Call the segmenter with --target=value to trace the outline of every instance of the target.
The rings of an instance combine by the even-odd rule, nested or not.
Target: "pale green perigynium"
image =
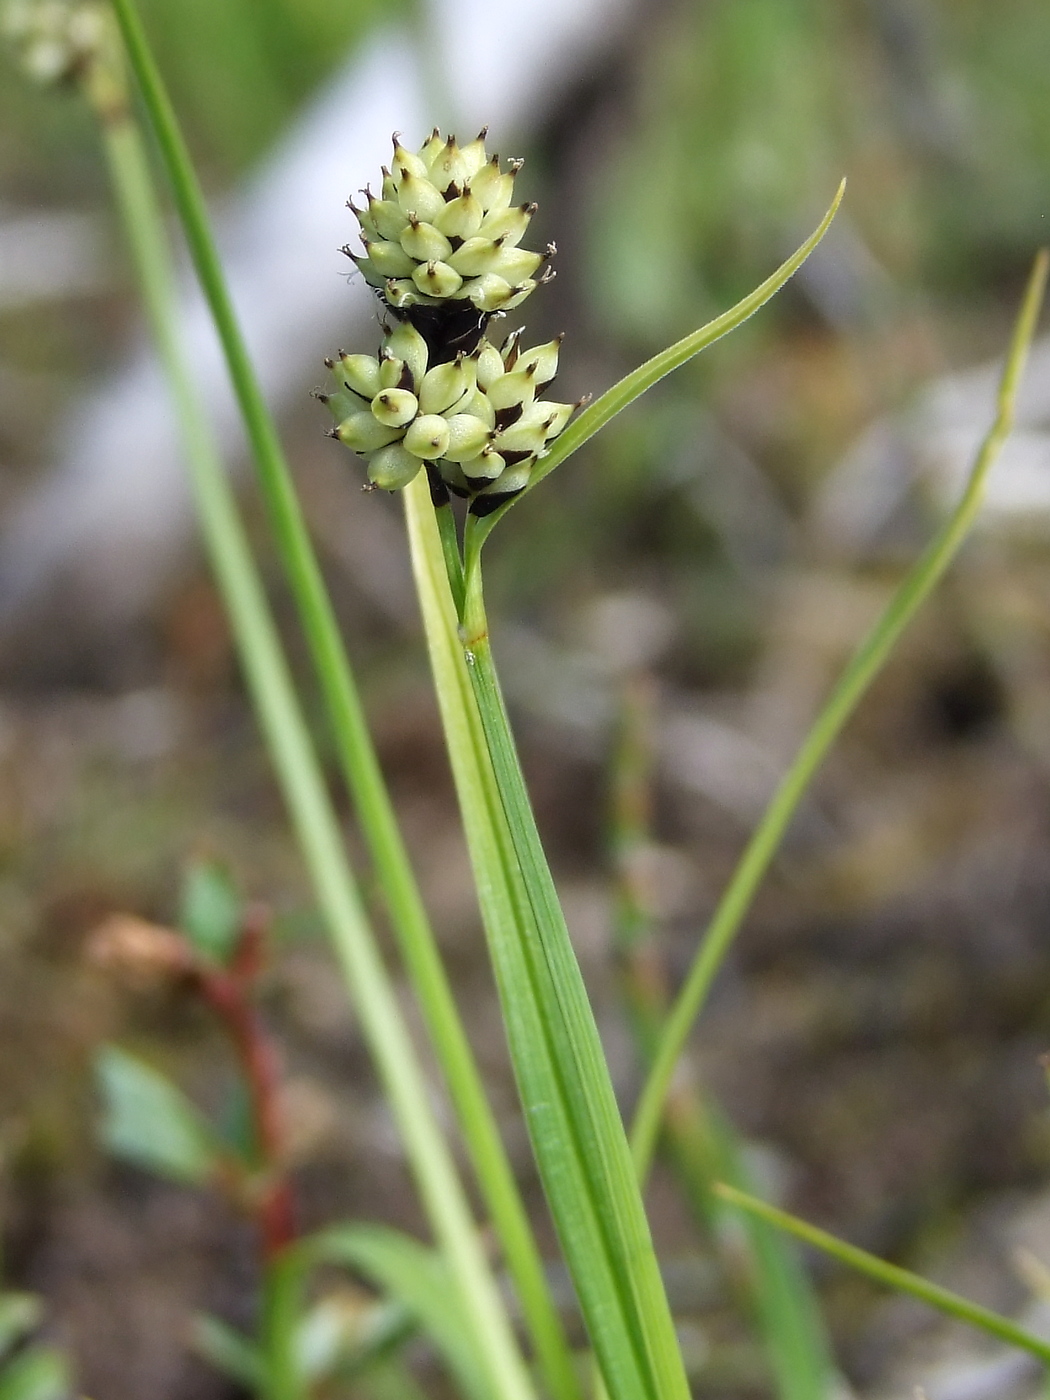
[[[326,363],[336,384],[334,393],[319,395],[338,422],[331,435],[366,458],[371,485],[388,490],[399,490],[412,481],[424,463],[431,463],[442,481],[454,493],[486,504],[497,504],[525,487],[533,466],[568,422],[577,405],[544,400],[539,397],[556,373],[561,337],[527,351],[520,348],[520,331],[509,335],[500,349],[483,338],[472,353],[428,367],[429,351],[423,336],[405,320],[385,335],[378,357],[348,353]]]
[[[344,250],[391,308],[438,307],[449,301],[463,303],[486,315],[516,308],[542,282],[554,275],[549,266],[540,277],[536,275],[556,250],[550,244],[542,254],[518,247],[536,210],[536,204],[512,205],[514,179],[523,162],[511,160],[508,171],[502,170],[499,155],[488,156],[485,145],[486,129],[462,148],[453,136],[444,139],[436,127],[417,153],[406,149],[395,132],[391,168],[384,167],[380,197],[366,187],[364,209],[347,202],[360,223],[364,254]]]

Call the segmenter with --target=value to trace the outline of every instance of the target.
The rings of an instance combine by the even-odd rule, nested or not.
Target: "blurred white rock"
[[[918,392],[914,403],[902,413],[882,417],[867,428],[828,479],[814,509],[814,526],[831,549],[848,554],[869,552],[889,535],[916,489],[923,491],[937,511],[947,513],[961,492],[981,441],[994,420],[1001,361],[942,377]],[[1050,539],[1050,337],[1034,344],[1018,395],[1015,427],[989,476],[978,529],[1018,530]]]

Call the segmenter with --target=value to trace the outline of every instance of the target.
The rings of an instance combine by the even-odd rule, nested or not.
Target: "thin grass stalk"
[[[390,917],[450,1093],[470,1159],[501,1246],[544,1377],[555,1400],[579,1400],[580,1392],[568,1342],[547,1286],[540,1254],[443,966],[372,743],[358,691],[283,452],[232,307],[199,184],[167,94],[131,0],[114,0],[116,12],[169,180],[197,274],[217,328],[249,440],[266,509],[325,700],[342,775],[350,791]]]
[[[945,1315],[974,1327],[985,1333],[1028,1352],[1046,1366],[1050,1366],[1050,1343],[996,1313],[910,1271],[887,1262],[807,1222],[725,1183],[717,1183],[714,1189],[723,1199],[816,1248],[894,1291],[907,1294],[929,1305]]]
[[[719,1199],[711,1188],[721,1177],[750,1189],[748,1169],[734,1130],[710,1095],[690,1074],[678,1075],[669,1092],[661,1130],[666,1154],[695,1217],[712,1239],[731,1293],[743,1313],[752,1319],[782,1400],[827,1400],[834,1383],[834,1366],[814,1290],[799,1258],[773,1228]],[[641,1063],[649,1065],[670,1002],[665,971],[655,935],[657,925],[645,872],[645,858],[651,847],[651,743],[653,686],[638,675],[627,682],[613,764],[610,843],[615,873],[614,935],[623,997]]]
[[[428,1217],[461,1294],[475,1344],[496,1395],[505,1400],[533,1400],[533,1390],[496,1284],[489,1270],[451,1154],[431,1109],[428,1088],[346,858],[342,838],[228,481],[192,381],[178,334],[170,253],[141,138],[130,118],[104,124],[105,144],[118,202],[141,281],[147,312],[176,406],[206,546],[226,606],[244,675],[335,950],[405,1145]],[[285,1357],[267,1400],[298,1400],[295,1368]]]
[[[621,1126],[621,1155],[636,1217],[625,1227],[623,1192],[598,1179],[608,1163],[594,1125],[595,1105],[581,1105],[579,1055],[594,1053],[595,1037],[581,1048],[561,963],[536,908],[541,896],[529,884],[532,872],[513,833],[514,816],[498,779],[489,739],[472,683],[478,666],[486,666],[477,630],[470,633],[471,649],[466,652],[447,575],[439,529],[422,472],[403,492],[414,568],[438,699],[516,1075],[537,1162],[608,1395],[614,1400],[652,1400],[688,1395],[680,1357],[644,1219],[636,1226],[640,1203]],[[663,1308],[662,1323],[648,1294],[654,1274]],[[631,1225],[636,1231],[626,1252],[623,1243]]]
[[[646,1178],[675,1067],[716,976],[800,802],[830,748],[902,634],[958,552],[980,509],[987,476],[1011,429],[1017,390],[1041,307],[1047,279],[1048,255],[1045,249],[1035,259],[1006,358],[994,421],[982,444],[958,504],[894,594],[887,607],[848,664],[779,785],[744,852],[717,907],[662,1032],[632,1123],[631,1142],[640,1179]]]

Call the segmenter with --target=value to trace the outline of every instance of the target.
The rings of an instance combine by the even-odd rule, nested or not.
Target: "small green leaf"
[[[303,1247],[317,1263],[339,1264],[349,1267],[412,1314],[440,1352],[467,1400],[494,1400],[471,1340],[459,1299],[447,1269],[437,1252],[399,1231],[379,1225],[353,1224],[329,1228],[303,1241]]]
[[[220,1164],[221,1155],[207,1126],[197,1109],[168,1078],[135,1056],[110,1044],[98,1052],[94,1068],[106,1111],[100,1131],[105,1144],[111,1153],[181,1184],[202,1185],[212,1177]]]
[[[379,1358],[395,1349],[417,1330],[417,1319],[401,1303],[390,1300],[378,1301],[331,1292],[317,1301],[300,1317],[296,1337],[296,1348],[301,1374],[311,1382],[338,1376],[343,1379],[360,1374]]]
[[[215,1137],[230,1154],[252,1169],[260,1169],[264,1164],[261,1158],[254,1107],[249,1086],[243,1076],[238,1075],[232,1082],[223,1102],[215,1127]]]
[[[193,1320],[191,1342],[194,1351],[216,1369],[252,1393],[261,1394],[264,1384],[264,1368],[258,1349],[251,1340],[212,1314],[199,1314]]]
[[[43,1308],[39,1298],[33,1294],[10,1291],[0,1294],[0,1358],[39,1325],[42,1319]]]
[[[237,945],[242,920],[243,902],[228,873],[219,863],[200,860],[191,865],[186,874],[182,889],[179,924],[198,952],[223,966],[229,961]]]
[[[0,1372],[0,1400],[67,1400],[71,1392],[71,1381],[65,1357],[56,1348],[36,1346],[21,1353]]]

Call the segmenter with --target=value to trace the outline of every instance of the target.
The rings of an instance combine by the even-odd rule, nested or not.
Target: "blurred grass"
[[[416,0],[354,0],[336,5],[315,0],[143,0],[144,21],[164,61],[177,107],[187,113],[188,134],[206,183],[223,186],[262,155],[320,83],[376,28],[412,13]],[[0,181],[6,198],[28,203],[67,204],[101,197],[103,177],[90,120],[75,100],[55,101],[54,95],[22,82],[0,82]]]
[[[897,284],[969,296],[979,275],[1002,276],[1025,262],[1046,228],[1045,176],[1050,170],[1050,77],[1043,59],[1050,43],[1050,11],[1037,0],[1014,0],[994,8],[980,3],[810,0],[752,0],[746,5],[719,0],[704,6],[678,5],[666,15],[638,73],[631,126],[597,188],[590,219],[590,245],[602,320],[646,349],[660,344],[739,297],[765,265],[784,256],[785,246],[844,170],[852,183],[847,213],[869,253]],[[785,298],[775,312],[782,325],[799,316],[798,299]],[[640,256],[647,274],[627,279],[618,272]],[[872,317],[884,314],[885,306],[858,307]]]
[[[576,278],[570,314],[583,312],[575,360],[591,355],[565,393],[598,392],[638,361],[733,302],[772,269],[812,226],[844,173],[850,188],[834,231],[813,261],[764,314],[641,402],[516,515],[489,570],[491,596],[533,614],[564,610],[555,600],[657,586],[678,621],[673,678],[705,686],[741,683],[765,643],[769,588],[786,559],[798,557],[808,506],[831,468],[873,417],[905,406],[917,388],[941,373],[999,353],[1032,253],[1046,237],[1050,158],[1050,10],[1039,0],[1010,0],[996,7],[955,0],[716,0],[701,6],[676,0],[659,6],[590,122],[576,135],[559,198],[576,199],[580,225],[561,275]],[[544,568],[536,568],[535,539],[543,539]]]

